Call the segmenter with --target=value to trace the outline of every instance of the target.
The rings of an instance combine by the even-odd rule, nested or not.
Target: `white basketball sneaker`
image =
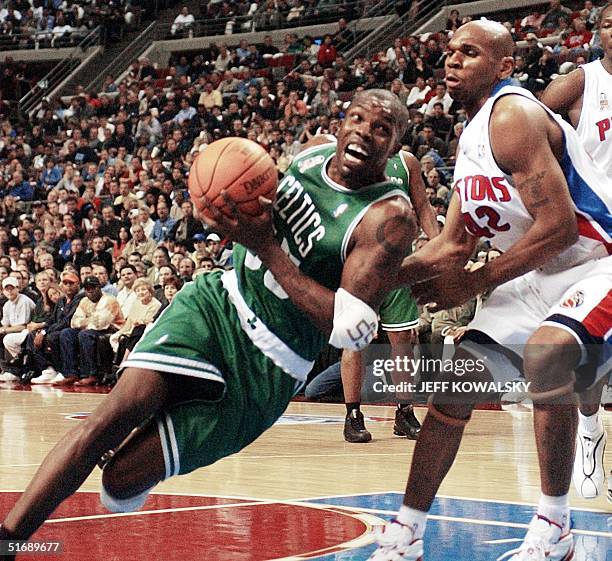
[[[569,531],[563,533],[561,527],[553,523],[546,518],[536,514],[531,521],[526,535],[523,542],[519,548],[507,552],[498,558],[497,561],[501,561],[507,559],[509,561],[571,561],[574,557],[573,537]]]
[[[582,497],[586,499],[595,498],[603,491],[606,477],[604,466],[604,454],[607,437],[600,413],[598,420],[598,428],[593,432],[585,431],[581,423],[579,424],[576,439],[576,448],[572,479],[577,492]]]
[[[390,523],[376,530],[375,536],[376,542],[379,546],[373,554],[369,557],[368,561],[423,561],[423,539],[414,539],[413,528],[402,524],[396,520],[392,520]]]
[[[50,367],[42,371],[40,376],[30,379],[31,384],[51,384],[55,378],[58,374],[54,368]]]

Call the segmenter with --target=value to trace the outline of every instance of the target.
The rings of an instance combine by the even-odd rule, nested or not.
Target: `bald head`
[[[501,23],[485,19],[469,22],[459,28],[457,33],[468,33],[480,42],[484,46],[489,48],[496,59],[500,60],[505,57],[509,57],[513,56],[515,45],[510,33]]]

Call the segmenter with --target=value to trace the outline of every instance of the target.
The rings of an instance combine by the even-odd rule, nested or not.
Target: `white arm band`
[[[378,327],[378,315],[370,306],[340,287],[335,294],[333,329],[328,342],[335,347],[357,351],[366,347],[376,335]]]

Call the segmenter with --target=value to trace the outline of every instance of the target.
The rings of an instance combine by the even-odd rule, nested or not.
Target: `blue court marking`
[[[430,514],[434,517],[429,519],[425,537],[425,561],[493,561],[501,554],[520,545],[526,530],[521,526],[528,524],[534,512],[534,507],[524,505],[455,498],[436,498]],[[575,533],[576,561],[612,561],[612,512],[599,512],[583,510],[572,511],[573,529],[587,534]],[[388,521],[393,515],[384,511],[398,511],[403,495],[399,493],[378,494],[316,499],[309,502],[362,509]],[[320,557],[317,561],[365,561],[376,547],[370,546]],[[599,502],[598,507],[606,504]]]

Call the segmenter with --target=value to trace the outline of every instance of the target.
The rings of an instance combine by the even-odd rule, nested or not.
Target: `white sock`
[[[125,499],[119,499],[110,495],[102,484],[100,494],[100,502],[106,509],[114,513],[132,512],[140,509],[144,504],[152,488],[148,489],[141,493],[132,497]]]
[[[578,412],[579,416],[579,422],[581,427],[583,431],[591,433],[599,432],[600,428],[599,417],[599,409],[595,414],[588,416],[583,415],[580,411]]]
[[[397,516],[397,520],[403,525],[411,527],[413,531],[413,535],[414,539],[422,539],[425,530],[427,519],[427,513],[402,505]]]
[[[570,517],[569,500],[569,495],[559,496],[548,496],[542,493],[538,504],[537,513],[553,522],[561,527],[563,532],[569,530]]]

